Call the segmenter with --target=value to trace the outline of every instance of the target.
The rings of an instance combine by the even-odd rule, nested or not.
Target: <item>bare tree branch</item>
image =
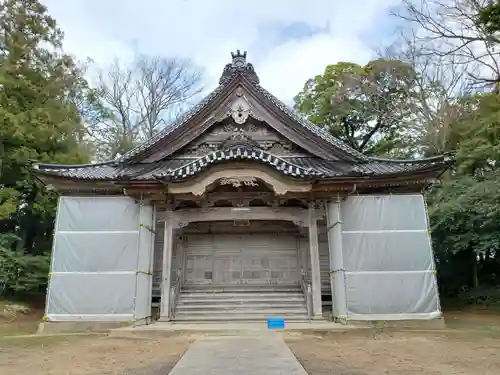
[[[410,64],[416,73],[415,82],[417,87],[413,95],[413,104],[410,120],[412,124],[408,127],[408,131],[413,132],[415,137],[420,140],[420,153],[440,153],[450,148],[450,122],[453,118],[454,108],[457,102],[457,98],[464,94],[470,87],[467,72],[473,64],[457,64],[457,56],[453,54],[447,55],[432,54],[426,53],[415,30],[410,29],[401,32],[396,43],[379,52],[381,57],[397,59]]]
[[[477,22],[478,13],[491,1],[487,0],[402,0],[403,5],[401,10],[393,13],[398,17],[410,23],[416,30],[415,42],[421,50],[421,55],[444,57],[452,56],[454,65],[468,65],[468,76],[474,85],[483,85],[500,81],[500,68],[499,64],[500,52],[499,44],[500,39],[498,35],[487,32],[481,24]]]
[[[101,157],[112,158],[127,151],[139,142],[151,137],[165,127],[171,119],[179,114],[181,107],[201,91],[201,75],[192,65],[189,61],[175,58],[140,56],[134,60],[132,64],[125,66],[116,61],[105,71],[101,71],[98,78],[98,92],[103,105],[109,112],[110,116],[105,121],[94,126],[91,132],[99,147]]]

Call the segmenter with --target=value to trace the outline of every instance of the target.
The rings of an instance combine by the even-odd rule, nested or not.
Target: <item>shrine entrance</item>
[[[298,250],[299,238],[293,234],[259,233],[249,234],[229,233],[219,234],[192,234],[184,236],[185,261],[186,267],[184,285],[188,286],[203,285],[226,286],[250,285],[254,286],[261,285],[284,285],[295,286],[299,285],[299,273]]]

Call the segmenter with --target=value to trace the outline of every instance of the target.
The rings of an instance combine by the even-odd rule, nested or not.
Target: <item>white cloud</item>
[[[354,37],[337,38],[330,35],[319,35],[304,41],[290,41],[271,50],[264,60],[257,69],[261,82],[270,91],[276,96],[290,104],[293,98],[302,88],[307,79],[324,72],[326,65],[340,61],[356,61],[361,63],[369,61],[370,51],[361,41]]]
[[[396,4],[398,0],[310,0],[306,2],[302,0],[139,0],[42,0],[65,33],[65,49],[82,59],[90,57],[103,66],[116,58],[130,58],[135,52],[187,57],[204,68],[207,74],[206,85],[209,89],[214,87],[224,66],[230,59],[229,53],[237,48],[248,51],[249,61],[253,63],[264,87],[288,103],[302,87],[306,79],[322,72],[327,64],[343,61],[367,62],[371,54],[370,48],[363,40],[363,35],[377,33],[377,27],[389,7]],[[297,22],[308,24],[313,28],[329,28],[325,33],[316,34],[306,38],[284,40],[275,46],[272,41],[276,39],[272,29],[263,25],[288,24]]]

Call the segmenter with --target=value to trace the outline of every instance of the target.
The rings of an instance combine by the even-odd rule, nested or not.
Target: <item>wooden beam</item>
[[[281,220],[294,222],[297,226],[302,227],[308,226],[308,210],[297,207],[282,207],[275,209],[271,207],[247,207],[243,208],[233,207],[216,207],[218,208],[196,209],[185,209],[177,210],[171,213],[165,212],[157,212],[157,221],[161,222],[167,220],[172,217],[174,228],[182,227],[192,222],[211,221],[244,220]]]

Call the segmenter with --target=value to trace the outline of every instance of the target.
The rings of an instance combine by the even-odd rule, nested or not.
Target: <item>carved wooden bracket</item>
[[[232,185],[233,187],[250,186],[254,187],[258,186],[258,184],[255,178],[256,177],[240,177],[238,178],[223,178],[219,180],[219,184],[222,185]]]
[[[307,192],[311,190],[311,184],[286,180],[275,174],[254,167],[244,168],[243,166],[240,168],[213,168],[210,174],[206,174],[194,182],[181,183],[169,186],[169,194],[176,194],[191,193],[196,196],[200,196],[204,194],[208,186],[216,182],[223,182],[232,183],[237,181],[248,181],[244,184],[254,181],[260,180],[266,183],[278,195],[283,195],[289,192]]]

